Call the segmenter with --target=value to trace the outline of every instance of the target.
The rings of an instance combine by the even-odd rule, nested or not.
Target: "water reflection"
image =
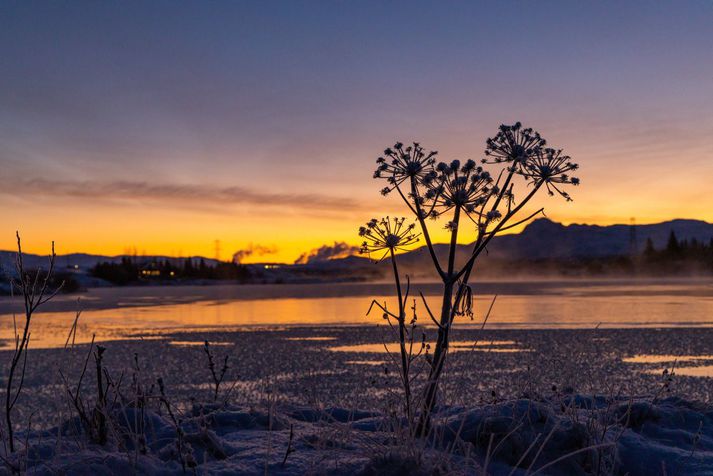
[[[624,358],[621,360],[626,363],[651,364],[663,363],[686,362],[704,360],[713,360],[713,355],[659,355],[642,354]]]
[[[371,361],[365,360],[350,360],[345,362],[346,364],[353,365],[358,365],[377,366],[381,366],[386,364],[386,362],[382,360],[375,360]]]
[[[308,341],[306,342],[314,341],[318,342],[323,341],[331,341],[336,340],[336,337],[324,336],[312,336],[310,337],[287,337],[286,340],[291,341]]]
[[[704,354],[700,355],[666,355],[642,354],[622,359],[623,362],[634,364],[665,364],[664,366],[667,371],[673,371],[674,375],[696,377],[713,377],[713,365],[703,365],[699,366],[691,365],[678,367],[678,363],[682,363],[694,364],[713,360],[713,355]],[[658,368],[654,369],[646,369],[643,373],[654,375],[661,375],[664,370]]]
[[[384,321],[376,312],[369,316],[365,315],[372,297],[395,308],[394,300],[391,296],[368,295],[370,291],[386,289],[382,285],[352,284],[348,286],[330,285],[275,286],[247,287],[239,286],[198,289],[192,287],[92,290],[103,297],[100,304],[90,298],[84,302],[86,307],[79,321],[76,338],[77,343],[88,343],[95,333],[98,341],[122,339],[180,330],[223,329],[292,326],[373,325]],[[700,284],[634,284],[598,285],[571,283],[558,286],[547,284],[547,293],[538,294],[533,291],[542,288],[543,283],[498,283],[499,288],[511,291],[499,296],[488,322],[488,328],[569,328],[624,327],[713,326],[713,290]],[[38,313],[33,322],[31,348],[62,347],[75,317],[74,311]],[[493,294],[478,294],[475,303],[476,317],[473,321],[462,319],[456,324],[478,326],[492,299]],[[13,341],[12,314],[1,314],[0,319],[0,339],[7,349]],[[426,296],[431,308],[438,309],[438,296]],[[59,298],[58,309],[71,305],[68,298]],[[249,299],[247,292],[253,292],[262,299]],[[425,315],[420,315],[421,324],[430,325]],[[7,302],[0,299],[1,309],[8,309]],[[220,299],[203,299],[214,294]],[[112,302],[111,293],[118,294]],[[334,295],[348,292],[352,295]]]
[[[206,341],[170,341],[169,344],[175,346],[189,347],[198,346],[204,346]],[[233,344],[230,342],[210,342],[209,344],[211,347],[216,346],[229,346]]]
[[[450,352],[471,351],[498,352],[520,352],[526,350],[516,347],[500,347],[503,346],[511,346],[516,343],[513,341],[493,341],[489,342],[471,341],[455,341],[450,343]],[[398,343],[389,343],[385,344],[379,343],[369,343],[365,344],[349,345],[329,347],[328,350],[336,352],[365,353],[376,353],[380,354],[387,353],[398,353],[400,348]],[[413,346],[414,353],[417,353],[421,346],[421,342],[416,342]],[[434,343],[430,342],[432,348]]]
[[[713,377],[713,365],[704,365],[706,366],[690,367],[679,367],[675,368],[674,373],[675,375],[682,376],[696,377],[709,378]],[[649,372],[657,375],[662,373],[659,371],[651,371]]]

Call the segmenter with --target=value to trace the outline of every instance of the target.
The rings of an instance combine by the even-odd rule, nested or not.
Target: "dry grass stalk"
[[[10,453],[15,453],[15,442],[12,418],[12,411],[20,396],[25,379],[28,349],[30,341],[32,317],[42,305],[51,300],[61,290],[61,284],[55,290],[49,290],[54,271],[56,254],[53,241],[51,247],[51,253],[49,257],[49,266],[47,272],[43,274],[41,268],[32,273],[25,269],[20,234],[16,234],[18,252],[16,256],[16,278],[11,280],[11,290],[13,297],[16,289],[23,299],[24,319],[21,330],[18,330],[17,321],[13,313],[13,319],[15,342],[14,350],[8,373],[5,391],[5,403],[6,439]],[[16,377],[20,378],[19,382],[15,382]]]

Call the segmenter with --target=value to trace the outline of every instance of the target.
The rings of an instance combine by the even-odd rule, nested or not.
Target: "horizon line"
[[[110,253],[106,254],[102,253],[95,253],[80,251],[72,251],[55,255],[59,258],[74,255],[82,255],[115,259],[125,257],[162,258],[175,260],[178,259],[202,259],[223,262],[231,262],[234,260],[205,256],[200,254],[174,255],[159,252],[157,253],[151,253],[144,250],[140,253]],[[624,223],[616,222],[609,224],[603,225],[595,223],[575,222],[559,222],[545,216],[534,219],[519,229],[510,233],[503,233],[501,236],[521,234],[528,226],[537,221],[543,220],[562,225],[565,227],[576,226],[605,227],[628,226],[651,226],[680,221],[698,222],[713,225],[713,223],[702,219],[694,218],[675,218],[659,221],[643,223]],[[252,261],[240,264],[248,265],[259,264],[279,264],[288,265],[299,264],[294,261],[266,260],[264,261]],[[40,257],[49,256],[49,253],[39,253],[23,249],[23,254],[28,255],[32,255]],[[18,250],[0,249],[0,253],[16,254]],[[449,244],[445,242],[434,242],[434,245],[438,245]],[[408,251],[414,251],[422,247],[420,246]],[[468,244],[471,242],[459,242],[459,244]],[[347,256],[360,256],[357,254],[351,254]],[[310,250],[306,250],[307,252],[315,250],[316,247]],[[338,243],[338,241],[332,241],[332,243]],[[328,246],[327,242],[322,246]],[[134,245],[130,247],[137,249]]]

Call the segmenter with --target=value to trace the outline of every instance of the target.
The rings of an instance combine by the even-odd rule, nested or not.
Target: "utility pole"
[[[215,249],[215,259],[216,261],[220,261],[221,249],[221,244],[219,239],[217,239],[214,241]]]

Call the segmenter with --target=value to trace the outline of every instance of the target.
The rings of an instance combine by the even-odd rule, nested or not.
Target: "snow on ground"
[[[643,475],[664,474],[710,475],[713,467],[713,412],[710,408],[675,398],[631,401],[568,395],[542,401],[521,399],[473,408],[445,407],[435,416],[434,431],[426,446],[416,448],[393,438],[393,420],[378,413],[331,408],[321,410],[290,406],[260,409],[228,405],[207,406],[195,405],[180,425],[180,435],[168,415],[127,406],[114,409],[109,442],[104,446],[89,443],[71,422],[57,428],[28,434],[29,450],[10,460],[29,474],[142,474],[155,475],[189,473],[210,474],[341,474],[478,474],[485,468],[489,474],[545,474],[560,475],[613,474]]]
[[[30,350],[26,383],[15,413],[19,447],[29,441],[30,453],[20,452],[15,463],[37,474],[95,474],[100,473],[181,474],[177,428],[158,399],[157,380],[161,378],[182,432],[183,464],[194,461],[200,474],[265,474],[266,466],[270,474],[399,474],[399,468],[414,468],[419,452],[389,431],[394,404],[392,390],[397,388],[395,372],[384,370],[389,355],[374,352],[387,334],[371,327],[265,329],[246,332],[187,332],[103,343],[108,377],[123,384],[112,411],[110,441],[104,446],[94,445],[82,434],[67,393],[77,382],[90,348]],[[713,328],[677,328],[669,329],[529,330],[455,331],[456,343],[443,384],[443,406],[435,419],[432,450],[424,450],[419,466],[426,475],[435,472],[477,474],[484,465],[491,474],[527,473],[570,453],[577,452],[540,474],[709,474],[713,463],[713,430],[710,379],[702,377],[713,362]],[[217,362],[230,355],[226,380],[221,386],[219,402],[228,400],[226,406],[198,405],[213,398],[202,341],[209,340]],[[82,392],[89,405],[95,400],[95,377],[91,357]],[[138,417],[135,401],[137,387],[145,397],[144,418]],[[282,466],[293,428],[292,450]],[[3,362],[8,361],[6,351],[0,353]]]

